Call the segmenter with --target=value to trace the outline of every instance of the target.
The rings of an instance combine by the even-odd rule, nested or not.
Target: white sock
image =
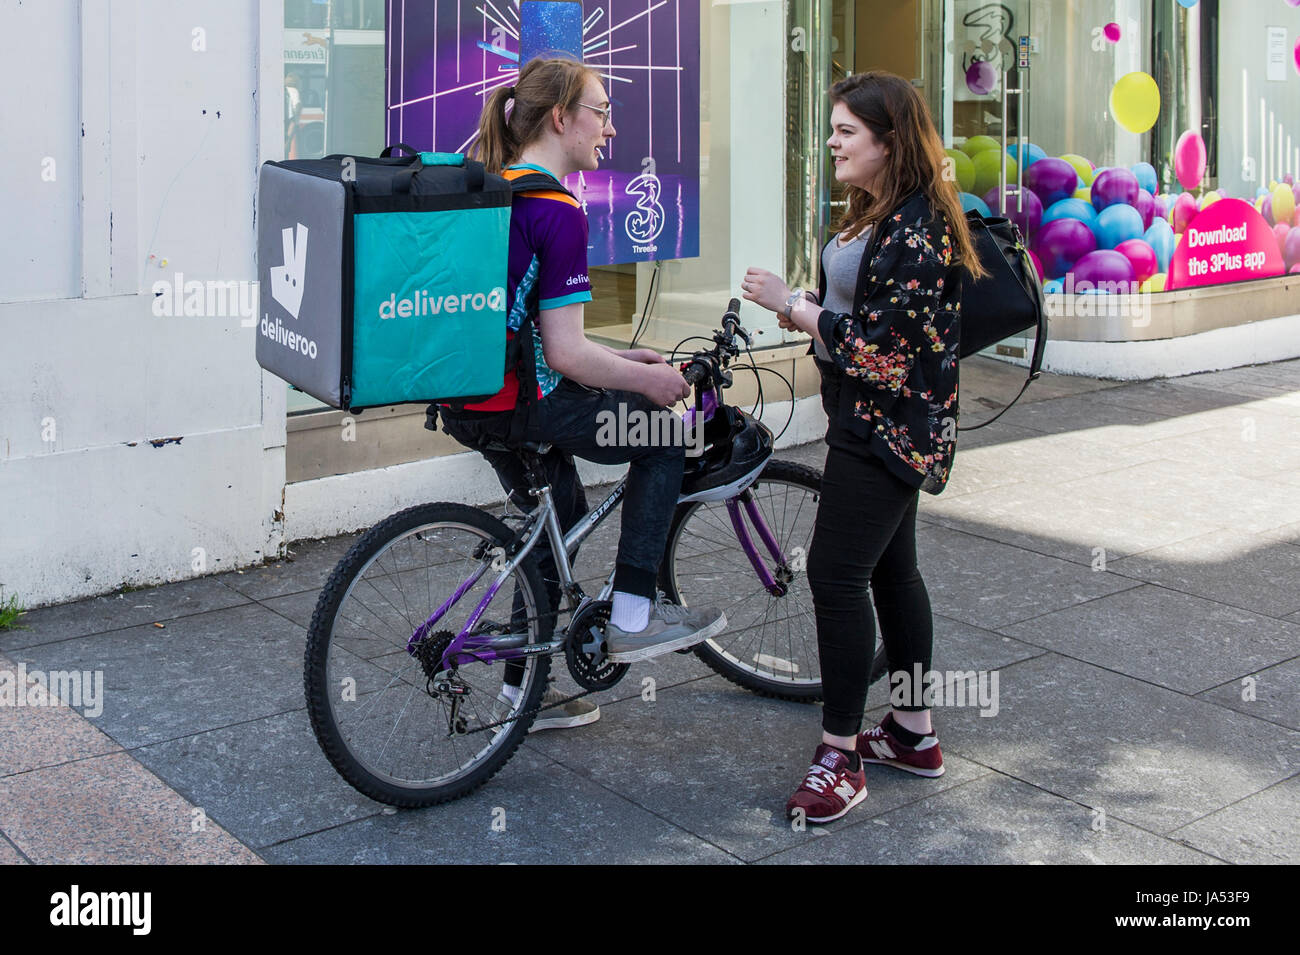
[[[615,591],[613,595],[610,623],[627,633],[634,633],[645,629],[648,623],[651,602],[649,598],[623,592]]]
[[[504,695],[508,698],[512,706],[517,705],[522,697],[522,688],[513,686],[509,684],[503,684],[502,691]]]

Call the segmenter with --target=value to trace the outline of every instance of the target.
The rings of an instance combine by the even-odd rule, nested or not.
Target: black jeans
[[[686,452],[682,444],[627,443],[615,425],[637,414],[648,415],[663,411],[643,396],[631,392],[590,389],[566,378],[535,407],[537,437],[553,445],[546,462],[561,526],[567,532],[587,511],[587,504],[572,455],[601,464],[630,463],[615,570],[615,589],[653,599],[671,519],[681,487]],[[476,448],[482,435],[501,436],[507,416],[443,415],[444,427],[456,440]],[[513,453],[498,451],[483,451],[505,489],[522,508],[532,507],[521,462]],[[558,575],[548,548],[539,561],[549,588]],[[667,437],[662,429],[654,429],[652,441]]]
[[[867,589],[869,583],[892,674],[901,671],[910,676],[918,662],[924,674],[930,670],[933,634],[930,600],[917,566],[915,528],[919,492],[889,472],[879,458],[864,449],[858,454],[833,446],[828,452],[807,571],[814,602],[824,698],[823,729],[833,735],[852,736],[860,731],[875,640],[875,619]],[[909,710],[924,710],[920,705],[897,707]]]

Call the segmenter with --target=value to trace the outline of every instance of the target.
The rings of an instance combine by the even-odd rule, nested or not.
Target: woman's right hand
[[[643,386],[640,390],[648,399],[658,405],[668,407],[690,396],[691,390],[683,377],[672,364],[664,364],[647,364],[642,367],[641,373],[644,377]]]

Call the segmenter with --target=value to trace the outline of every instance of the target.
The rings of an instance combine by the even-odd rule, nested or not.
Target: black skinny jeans
[[[860,732],[875,641],[875,615],[878,619],[892,674],[901,670],[910,677],[917,662],[925,674],[931,667],[933,628],[929,597],[917,565],[915,529],[919,492],[896,477],[863,445],[860,454],[833,445],[828,452],[807,571],[814,604],[824,696],[823,729],[836,736],[852,736]],[[897,707],[906,710],[924,710],[920,705]]]

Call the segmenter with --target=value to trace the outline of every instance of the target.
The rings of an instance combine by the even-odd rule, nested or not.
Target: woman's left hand
[[[755,303],[771,311],[781,314],[791,293],[790,289],[783,279],[767,270],[751,267],[746,272],[741,284],[744,299]]]
[[[646,364],[651,364],[666,363],[666,359],[656,351],[648,348],[635,348],[622,351],[618,353],[623,357],[631,361]]]

